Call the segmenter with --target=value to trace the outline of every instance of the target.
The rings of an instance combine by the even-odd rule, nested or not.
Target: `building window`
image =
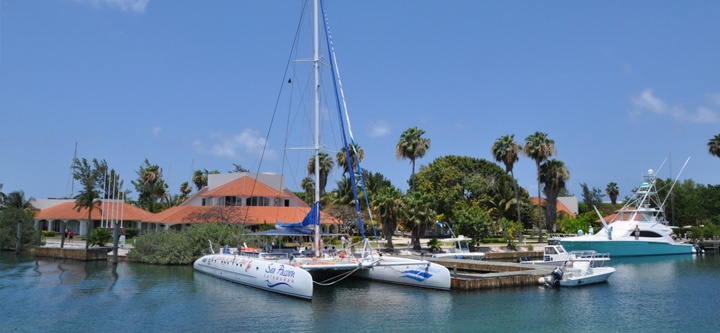
[[[233,196],[227,196],[225,197],[224,198],[224,206],[236,206],[240,205],[240,202],[238,202],[237,197]]]
[[[268,198],[262,197],[251,197],[246,199],[246,206],[269,206],[270,201]]]

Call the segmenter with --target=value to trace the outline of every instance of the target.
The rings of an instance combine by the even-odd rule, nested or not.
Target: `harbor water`
[[[313,301],[290,298],[231,283],[193,271],[190,266],[159,266],[122,262],[115,266],[108,262],[86,262],[36,257],[29,254],[16,255],[11,252],[0,252],[0,330],[4,332],[343,332],[676,332],[684,331],[720,332],[720,256],[714,254],[612,259],[609,265],[618,269],[607,283],[577,288],[551,289],[531,287],[477,291],[432,291],[359,280],[346,280],[330,287],[316,287]]]

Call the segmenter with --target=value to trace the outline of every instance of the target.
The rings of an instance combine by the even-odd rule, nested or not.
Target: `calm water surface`
[[[314,300],[306,301],[285,297],[227,282],[195,272],[189,266],[175,267],[120,263],[117,267],[105,262],[83,262],[44,258],[0,252],[0,332],[204,332],[208,331],[247,332],[473,332],[677,332],[681,331],[720,332],[720,258],[717,254],[613,259],[610,264],[618,270],[606,284],[557,290],[532,287],[486,291],[460,292],[431,291],[358,280],[348,280],[331,287],[316,287]]]

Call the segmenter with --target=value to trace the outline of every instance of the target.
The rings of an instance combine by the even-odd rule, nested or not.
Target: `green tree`
[[[549,139],[546,133],[538,131],[526,137],[526,143],[523,149],[525,155],[534,160],[536,164],[537,175],[538,199],[538,221],[537,225],[539,232],[539,242],[543,242],[542,235],[542,230],[543,226],[542,221],[542,208],[540,202],[542,197],[541,196],[540,164],[545,161],[556,153],[556,149],[554,144],[554,140]]]
[[[387,240],[386,247],[388,249],[394,249],[392,238],[397,227],[397,222],[403,206],[402,195],[399,190],[391,186],[382,187],[372,201],[372,207],[379,219],[382,226],[382,231]]]
[[[303,193],[303,201],[311,206],[314,200],[314,195],[315,183],[312,177],[307,177],[303,178],[300,185],[304,192]]]
[[[425,134],[425,131],[413,126],[402,133],[396,146],[396,158],[400,160],[409,159],[412,166],[412,171],[410,181],[410,187],[411,191],[415,191],[415,165],[416,159],[421,158],[425,155],[430,148],[431,140],[428,138],[421,137]]]
[[[3,185],[4,184],[0,183],[0,208],[2,208],[4,204],[6,195],[4,194],[6,193],[2,192]]]
[[[162,169],[157,165],[150,164],[146,158],[137,172],[138,178],[132,182],[138,195],[138,199],[137,202],[138,206],[150,212],[155,213],[159,212],[164,208],[162,204],[163,200],[167,200],[168,192],[168,187],[162,178]]]
[[[585,183],[580,183],[582,191],[582,195],[583,201],[591,210],[593,206],[599,207],[602,203],[602,190],[596,187],[591,188]]]
[[[496,197],[509,201],[514,199],[512,182],[517,182],[496,164],[487,160],[461,156],[448,155],[436,159],[427,165],[422,166],[416,176],[416,191],[431,195],[434,203],[433,209],[440,215],[444,217],[444,222],[456,222],[457,204],[463,202],[468,203],[477,202],[486,210],[492,208],[487,204],[487,200],[500,201]],[[522,202],[527,202],[527,195],[523,193]],[[516,220],[517,216],[507,215]]]
[[[81,160],[75,157],[72,167],[74,179],[80,182],[83,188],[75,198],[75,210],[80,213],[83,209],[87,209],[88,213],[87,232],[88,238],[91,233],[93,228],[92,211],[96,209],[100,211],[101,204],[99,187],[102,179],[99,169],[94,167],[84,158]],[[93,161],[96,167],[99,164],[96,159]],[[90,242],[86,242],[86,250],[89,248]]]
[[[709,143],[707,144],[709,153],[714,156],[719,157],[720,157],[720,134],[717,134],[707,142]]]
[[[510,135],[505,135],[497,139],[491,148],[491,152],[495,160],[502,163],[505,167],[505,171],[510,174],[513,179],[515,179],[513,171],[514,165],[519,160],[519,156],[522,151],[522,146],[514,140],[514,134]],[[513,182],[513,189],[515,196],[515,200],[517,211],[517,221],[522,225],[520,207],[520,201],[516,182]],[[520,229],[520,238],[522,241],[522,227]]]
[[[547,205],[546,210],[546,220],[549,229],[551,226],[554,231],[557,218],[557,198],[560,192],[565,186],[566,182],[569,180],[570,174],[564,163],[556,159],[552,159],[542,164],[540,168],[540,179],[544,186],[544,193],[545,191]]]
[[[357,160],[362,162],[364,158],[364,150],[357,144],[355,143],[350,145],[349,155],[352,163],[348,163],[347,158],[348,155],[346,151],[346,147],[343,147],[336,155],[335,159],[337,163],[338,167],[342,168],[344,173],[348,173],[350,169],[351,170],[358,170],[357,165]]]
[[[21,222],[21,236],[22,240],[21,247],[41,245],[37,243],[37,239],[34,227],[33,213],[25,209],[7,206],[0,210],[0,250],[7,249],[14,249],[17,244],[17,236],[18,222]]]
[[[414,250],[421,250],[421,244],[420,239],[424,234],[426,229],[429,224],[435,221],[436,214],[432,208],[432,200],[430,196],[419,192],[407,193],[403,198],[403,204],[402,215],[400,219],[401,225],[407,230],[411,230],[411,237]]]
[[[325,190],[329,174],[334,167],[334,163],[332,158],[328,154],[323,152],[320,152],[317,154],[319,162],[319,185],[320,197],[322,198],[325,193]],[[312,155],[308,162],[307,167],[308,175],[315,175],[315,155]]]
[[[486,208],[482,207],[478,202],[458,202],[456,210],[454,226],[456,230],[457,234],[466,236],[472,239],[472,245],[477,246],[482,240],[490,235],[490,231],[492,227],[493,221]]]
[[[250,172],[248,171],[250,170],[246,169],[240,165],[236,164],[233,163],[234,169],[234,170],[228,172],[233,173],[237,173]]]
[[[5,196],[4,205],[6,207],[14,208],[26,211],[32,215],[38,210],[33,207],[32,203],[35,199],[31,197],[26,199],[24,191],[19,190],[11,192]]]
[[[619,189],[618,184],[614,182],[610,182],[606,187],[606,193],[610,199],[613,206],[615,206],[616,205],[618,196],[620,192]]]

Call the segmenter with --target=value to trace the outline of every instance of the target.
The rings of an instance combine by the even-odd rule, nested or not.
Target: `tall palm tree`
[[[374,197],[371,205],[379,217],[382,227],[382,231],[387,240],[386,247],[388,249],[393,249],[392,237],[397,227],[398,216],[400,213],[400,209],[402,206],[402,196],[399,190],[391,186],[385,186],[387,187],[382,187]]]
[[[606,192],[610,199],[613,206],[616,205],[618,194],[619,196],[619,189],[618,184],[614,182],[610,182],[607,186],[606,188]]]
[[[720,157],[720,134],[716,134],[713,138],[709,140],[707,145],[710,154],[717,157]]]
[[[539,242],[543,242],[542,235],[542,210],[540,202],[541,202],[540,173],[540,164],[545,161],[556,153],[556,149],[554,144],[554,140],[549,139],[546,133],[538,131],[525,138],[526,143],[523,149],[524,154],[536,162],[537,175],[538,197],[538,218]]]
[[[517,220],[522,226],[519,195],[517,189],[517,183],[515,180],[513,171],[514,165],[519,160],[519,156],[523,149],[521,145],[514,140],[514,134],[510,135],[505,135],[497,139],[491,148],[492,154],[495,160],[504,164],[506,173],[510,173],[513,180],[513,188],[515,196],[515,205],[517,209]],[[522,241],[522,230],[521,230],[519,239]]]
[[[413,126],[402,133],[396,146],[396,158],[399,160],[409,159],[411,161],[412,169],[411,180],[410,185],[411,191],[415,191],[415,163],[416,159],[421,158],[425,155],[430,148],[431,142],[430,138],[423,138],[425,131]]]
[[[356,143],[350,145],[350,157],[351,161],[349,164],[347,161],[346,147],[344,147],[337,153],[335,158],[337,163],[338,167],[342,168],[344,173],[348,173],[350,169],[355,172],[359,172],[357,169],[357,160],[362,162],[364,158],[364,150]]]
[[[570,174],[568,170],[565,166],[564,162],[556,159],[548,160],[540,166],[540,180],[544,185],[544,190],[546,197],[546,201],[547,205],[546,210],[546,221],[548,228],[552,227],[554,230],[557,217],[557,198],[562,190],[565,188],[566,182],[570,179]]]
[[[88,249],[90,244],[89,237],[93,228],[92,211],[96,209],[101,210],[100,205],[101,205],[100,194],[98,190],[99,182],[100,184],[101,175],[97,168],[93,168],[92,166],[85,158],[81,159],[75,158],[71,168],[73,171],[73,178],[81,183],[83,189],[75,198],[75,208],[79,213],[83,208],[88,210],[87,234],[88,240],[86,243],[86,250]],[[96,167],[98,164],[96,160],[94,160]]]
[[[328,177],[331,170],[333,169],[334,165],[333,159],[326,153],[322,152],[318,152],[319,166],[319,178],[320,176],[319,184],[320,198],[324,195]],[[315,155],[312,155],[307,165],[308,175],[314,175],[315,171]]]

